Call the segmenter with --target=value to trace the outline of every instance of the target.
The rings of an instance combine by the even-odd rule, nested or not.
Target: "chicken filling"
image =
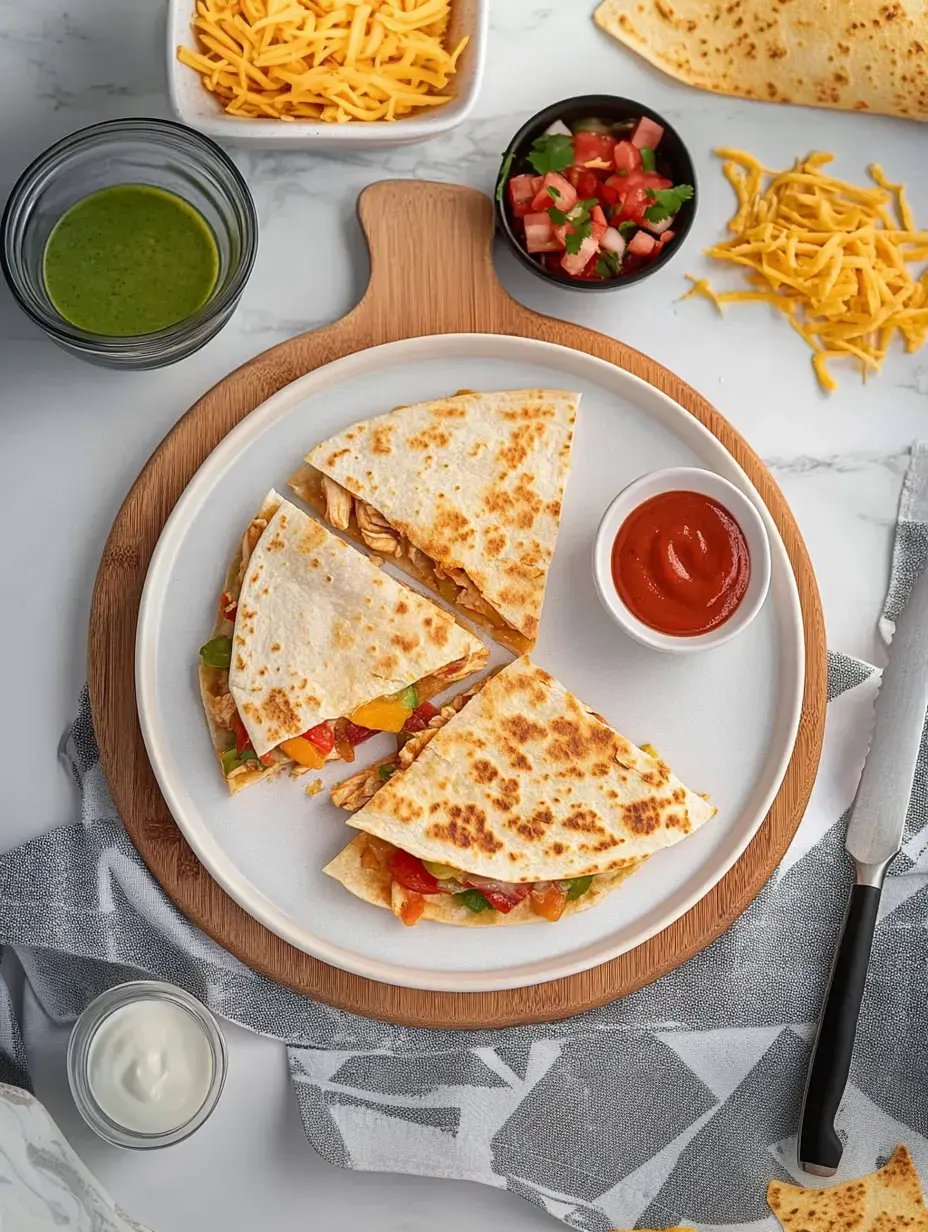
[[[412,571],[455,607],[475,613],[496,631],[504,633],[508,643],[521,653],[531,651],[531,643],[487,602],[465,570],[458,568],[445,568],[414,545],[377,510],[352,494],[330,477],[321,474],[321,497],[325,505],[324,516],[333,527],[340,530],[355,530],[366,545],[380,557],[396,559],[405,558]]]

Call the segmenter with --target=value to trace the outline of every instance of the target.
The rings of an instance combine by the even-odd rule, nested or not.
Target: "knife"
[[[844,1147],[833,1125],[847,1082],[883,882],[889,865],[900,850],[928,705],[928,570],[925,566],[897,623],[876,703],[874,734],[850,816],[845,843],[857,873],[816,1037],[801,1115],[798,1156],[801,1169],[816,1176],[831,1176],[836,1172]]]

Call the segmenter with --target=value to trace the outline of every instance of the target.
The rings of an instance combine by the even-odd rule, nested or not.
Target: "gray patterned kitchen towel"
[[[318,1152],[341,1167],[472,1179],[517,1193],[574,1227],[600,1232],[616,1227],[776,1227],[764,1200],[769,1177],[798,1178],[794,1139],[812,1032],[851,879],[842,836],[869,738],[878,672],[860,661],[832,653],[824,756],[810,806],[784,861],[756,900],[730,930],[690,962],[624,1000],[561,1022],[496,1031],[461,1032],[402,1028],[342,1013],[297,995],[252,972],[192,926],[171,904],[136,853],[115,812],[99,762],[86,696],[63,750],[81,793],[82,822],[57,829],[0,858],[0,944],[13,945],[42,1004],[54,1020],[69,1021],[104,987],[141,975],[173,980],[201,998],[218,1014],[287,1043],[292,1076],[307,1137]],[[928,747],[925,741],[902,854],[896,859],[884,896],[852,1073],[838,1126],[847,1143],[840,1175],[857,1175],[875,1167],[903,1140],[926,1178],[928,1173]],[[884,621],[887,636],[928,553],[928,450],[917,448],[906,479]],[[25,1083],[25,1061],[9,1000],[0,1002],[0,1038],[6,1053],[0,1077]]]

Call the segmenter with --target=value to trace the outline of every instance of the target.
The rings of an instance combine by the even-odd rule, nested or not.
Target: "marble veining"
[[[17,1088],[0,1083],[0,1227],[15,1232],[44,1232],[51,1229],[67,1229],[76,1232],[149,1232],[144,1226],[128,1218],[117,1206],[80,1160],[43,1105],[31,1095]]]

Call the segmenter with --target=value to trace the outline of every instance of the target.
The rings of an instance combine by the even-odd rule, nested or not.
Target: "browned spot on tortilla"
[[[279,687],[275,687],[269,691],[268,695],[260,709],[261,716],[267,723],[277,725],[285,729],[293,729],[299,725],[299,716],[293,707],[285,690]]]
[[[577,833],[594,835],[595,834],[604,835],[606,832],[600,823],[597,813],[592,809],[577,804],[562,824],[564,828]]]
[[[427,640],[434,646],[440,649],[446,645],[450,637],[450,630],[449,625],[443,621],[431,621],[427,618],[425,622]]]
[[[488,854],[494,854],[503,849],[504,845],[488,825],[485,811],[474,804],[470,803],[465,805],[451,804],[446,809],[447,822],[434,822],[427,829],[428,835],[462,851],[478,851]]]
[[[403,599],[399,599],[395,607],[395,612],[399,615],[406,615],[409,611],[409,604]]]
[[[500,728],[514,739],[517,743],[522,744],[543,739],[546,734],[545,726],[523,715],[516,715],[506,717],[500,720]]]
[[[637,800],[622,807],[623,821],[631,832],[640,836],[650,835],[660,828],[661,822],[661,807],[666,805],[667,801],[659,801],[653,797]]]
[[[691,826],[688,815],[685,811],[682,815],[675,813],[671,813],[666,816],[664,823],[668,829],[678,829],[684,833],[689,833]]]
[[[494,781],[498,777],[499,773],[495,766],[485,758],[480,758],[475,761],[473,767],[473,776],[476,782],[482,784],[488,784]]]
[[[392,424],[383,425],[382,424],[372,428],[371,433],[371,447],[372,453],[380,455],[389,455],[392,451],[391,437],[392,433]]]
[[[377,661],[374,669],[376,674],[386,677],[390,677],[394,675],[399,668],[400,662],[398,655],[390,653],[384,653]]]
[[[278,642],[274,642],[270,648],[271,652],[279,652],[281,649],[281,644]]]
[[[238,671],[244,671],[246,668],[246,663],[242,655],[239,652],[236,657],[236,667]]]
[[[467,413],[466,407],[457,402],[449,401],[433,407],[432,412],[433,417],[437,419],[444,420],[460,419],[466,417]]]
[[[400,634],[393,634],[391,637],[391,643],[406,654],[410,654],[420,643],[420,639],[418,634],[410,634],[406,635]]]
[[[661,760],[657,760],[653,769],[647,771],[641,774],[642,781],[655,788],[661,787],[667,783],[672,775],[669,766]]]
[[[506,544],[505,536],[496,531],[485,534],[484,543],[484,550],[486,555],[491,558],[495,558],[501,554],[505,548]]]
[[[543,391],[527,391],[524,400],[513,409],[501,409],[499,413],[502,418],[511,422],[522,421],[526,422],[554,418],[555,410],[552,404],[544,399]]]
[[[445,429],[433,424],[428,425],[415,435],[409,438],[407,443],[410,448],[420,451],[425,451],[431,448],[445,448],[451,443],[451,434]]]
[[[613,754],[615,745],[615,737],[609,729],[594,722],[572,719],[560,716],[551,720],[550,729],[554,738],[547,744],[545,752],[547,758],[555,762],[577,763],[586,761],[598,754]]]
[[[342,449],[334,451],[325,459],[323,464],[325,468],[330,469],[335,466],[336,462],[342,457],[350,453],[350,449],[346,447]]]
[[[545,805],[540,805],[529,817],[521,816],[507,819],[505,823],[506,827],[518,834],[528,842],[539,842],[543,840],[547,832],[547,828],[553,824],[555,820],[553,812]]]
[[[527,460],[533,451],[542,441],[546,430],[542,422],[535,421],[520,424],[512,429],[507,442],[500,445],[497,450],[496,457],[504,473],[508,470],[516,470]]]

